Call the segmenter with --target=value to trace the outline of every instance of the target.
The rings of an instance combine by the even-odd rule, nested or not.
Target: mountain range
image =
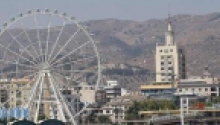
[[[109,80],[118,80],[120,84],[130,88],[137,88],[139,84],[146,84],[149,80],[153,80],[155,76],[148,76],[146,72],[155,72],[155,58],[154,60],[156,44],[165,44],[165,33],[167,30],[168,19],[152,19],[144,21],[109,19],[104,20],[92,20],[81,22],[91,34],[94,40],[97,41],[97,45],[99,49],[101,59],[102,67],[106,69],[106,70],[103,76],[104,81]],[[187,72],[188,76],[201,75],[206,66],[208,67],[210,72],[219,78],[220,74],[220,68],[218,64],[220,64],[220,12],[203,15],[176,15],[169,18],[172,22],[175,36],[175,43],[185,49]],[[51,30],[51,41],[55,41],[61,27],[57,26]],[[1,39],[6,46],[12,39],[7,32]],[[33,41],[37,39],[36,33],[35,29],[29,29],[28,33]],[[43,29],[40,32],[41,40],[46,40],[47,30]],[[68,33],[76,31],[76,27],[73,26],[71,31],[71,24],[66,26]],[[27,45],[27,40],[23,34],[18,39],[22,41],[23,45]],[[11,32],[18,34],[22,29],[10,29]],[[11,48],[17,50],[19,45],[15,44]],[[61,39],[62,41],[68,38],[65,34]],[[80,35],[77,39],[84,39],[86,38]],[[72,49],[75,44],[71,44],[68,49]],[[9,58],[13,58],[13,56]]]
[[[154,57],[156,44],[164,44],[165,39],[164,35],[167,29],[167,19],[152,19],[144,21],[121,20],[113,19],[107,19],[103,20],[95,20],[83,22],[91,33],[92,31],[94,39],[98,41],[102,59],[103,65],[107,65],[114,64],[116,65],[125,63],[133,66],[137,66],[145,68],[153,72],[155,71],[155,61]],[[175,41],[177,44],[185,49],[187,63],[187,72],[188,76],[195,75],[201,75],[201,74],[205,67],[209,67],[210,72],[217,76],[220,76],[220,68],[218,64],[220,64],[220,12],[203,15],[176,15],[171,17],[171,19],[175,35]]]

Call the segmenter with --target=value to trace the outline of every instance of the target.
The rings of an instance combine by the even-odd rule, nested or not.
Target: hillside
[[[154,72],[155,68],[155,61],[154,56],[156,43],[163,44],[164,42],[164,34],[167,29],[167,19],[153,19],[145,21],[119,20],[115,19],[107,19],[103,20],[95,20],[82,22],[92,34],[95,41],[98,41],[98,45],[100,52],[102,64],[110,73],[105,74],[103,77],[104,80],[110,80],[115,79],[125,86],[132,88],[137,88],[139,84],[147,83],[147,80],[151,79],[155,76],[147,76],[146,71]],[[187,67],[188,75],[201,75],[204,67],[208,66],[211,72],[220,77],[220,68],[218,65],[220,61],[220,13],[211,13],[213,14],[201,15],[178,15],[171,17],[171,18],[175,33],[175,40],[179,46],[181,46],[185,48],[187,63]],[[51,31],[51,41],[54,41],[59,32],[60,27],[54,27]],[[33,28],[27,31],[32,40],[36,40],[36,32]],[[6,46],[11,39],[8,33],[3,35],[1,41],[5,41]],[[46,41],[47,31],[42,28],[40,36]],[[27,39],[23,38],[25,36],[20,36],[19,39],[24,44],[28,42]],[[20,29],[11,29],[10,31],[16,34],[22,31]],[[67,32],[70,32],[72,25],[66,26]],[[11,49],[15,49],[16,51],[18,45],[14,44]],[[130,72],[134,75],[124,75],[124,72]],[[83,39],[86,37],[79,35],[78,39]],[[62,40],[69,38],[64,35],[61,39]],[[67,49],[71,49],[76,44],[73,44]],[[135,72],[137,69],[145,72]],[[121,72],[119,73],[113,72],[113,71]]]
[[[95,34],[94,38],[98,41],[100,41],[100,45],[102,56],[104,60],[104,64],[109,63],[121,63],[125,62],[131,65],[135,65],[142,66],[153,71],[154,69],[154,52],[156,43],[164,44],[164,33],[166,30],[167,24],[167,20],[165,19],[160,20],[156,19],[149,20],[141,22],[135,21],[120,20],[112,19],[105,19],[107,20],[88,21],[84,24],[88,26],[89,31]],[[206,65],[208,66],[211,72],[220,77],[220,68],[218,65],[220,62],[220,48],[220,13],[213,13],[206,15],[176,15],[171,18],[175,32],[175,40],[177,44],[184,47],[186,52],[187,62],[187,66],[188,74],[195,75],[199,75]]]

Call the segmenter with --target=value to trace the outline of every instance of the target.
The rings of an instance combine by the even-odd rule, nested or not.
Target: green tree
[[[111,121],[109,117],[110,116],[99,116],[97,117],[98,123],[110,123]]]
[[[129,120],[138,119],[139,119],[139,114],[138,114],[141,109],[143,108],[140,102],[134,101],[132,105],[132,107],[131,105],[125,113],[126,114],[125,119]]]
[[[139,111],[144,111],[161,110],[171,110],[176,109],[178,108],[173,101],[168,100],[164,100],[158,101],[152,99],[147,101],[141,102],[133,102],[133,103],[128,109],[125,113],[126,113],[126,117],[124,117],[128,120],[138,119],[140,118]]]
[[[219,103],[220,101],[220,97],[216,97],[213,99],[213,103]]]
[[[199,105],[197,104],[202,104],[207,107],[212,106],[212,102],[208,102],[196,101],[198,102],[194,102],[191,106],[196,107]]]
[[[5,119],[0,119],[0,123],[4,125],[7,125],[7,118],[3,118]]]
[[[120,110],[119,108],[115,108],[113,111],[117,117],[118,121],[119,120],[119,116]]]

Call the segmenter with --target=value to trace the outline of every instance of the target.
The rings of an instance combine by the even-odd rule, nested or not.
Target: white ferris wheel
[[[12,18],[6,23],[3,26],[0,33],[0,75],[1,79],[7,78],[18,80],[24,78],[28,79],[28,83],[17,86],[18,94],[25,89],[27,92],[23,103],[21,103],[21,107],[28,108],[29,112],[28,119],[38,123],[39,114],[48,110],[50,119],[54,118],[66,122],[70,122],[75,125],[76,125],[76,118],[86,107],[86,106],[76,111],[75,104],[71,104],[63,93],[65,91],[71,89],[72,95],[76,98],[80,96],[73,88],[80,85],[82,83],[87,82],[97,90],[100,78],[100,61],[96,43],[91,37],[91,35],[87,31],[75,18],[64,13],[60,13],[56,10],[52,11],[48,9],[42,10],[38,9],[35,11],[29,11],[26,13],[22,13],[17,16]],[[1,107],[4,107],[10,103],[14,97],[10,93],[6,101],[1,101]]]

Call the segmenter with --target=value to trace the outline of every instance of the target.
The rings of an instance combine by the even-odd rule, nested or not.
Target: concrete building
[[[95,102],[96,102],[98,107],[100,107],[104,105],[105,103],[106,105],[107,100],[106,95],[106,91],[104,90],[97,90],[95,96]]]
[[[107,103],[108,102],[112,99],[120,96],[121,96],[121,89],[123,89],[119,86],[115,86],[111,87],[106,87],[104,88],[106,92]]]
[[[80,95],[80,102],[94,103],[95,101],[95,87],[94,85],[90,85],[87,83],[81,83],[79,86],[75,87],[75,92],[79,93],[77,94]]]
[[[30,95],[31,84],[32,83],[28,84],[29,83],[29,79],[13,79],[9,82],[11,82],[9,89],[8,87],[8,92],[11,99],[11,102],[10,100],[9,104],[11,108],[15,108],[20,106],[24,106],[26,104],[27,100]]]
[[[175,92],[176,90],[176,85],[177,87],[176,83],[173,87],[173,84],[170,82],[162,82],[160,83],[153,83],[146,85],[141,85],[140,88],[141,93],[146,96],[158,95],[171,94]]]
[[[0,79],[0,104],[2,104],[8,100],[10,96],[10,93],[8,92],[8,88],[10,88],[10,81],[7,79]],[[11,102],[9,102],[4,106],[7,108],[8,108],[10,104],[9,103]]]
[[[1,103],[5,103],[6,101],[10,99],[6,105],[4,106],[6,107],[15,108],[22,105],[26,104],[26,101],[29,96],[30,87],[31,86],[26,83],[29,83],[29,79],[25,79],[26,78],[22,79],[0,79],[0,101]]]
[[[99,110],[98,114],[96,115],[101,116],[99,115],[104,116],[102,115],[106,116],[110,116],[111,121],[115,123],[117,122],[120,123],[124,118],[125,120],[125,113],[127,109],[128,111],[128,108],[132,105],[134,101],[138,101],[138,102],[147,100],[147,97],[139,94],[135,95],[137,94],[133,94],[131,95],[127,95],[118,97],[113,99],[101,108],[101,110]]]
[[[207,66],[204,71],[202,75],[203,76],[191,77],[187,79],[182,79],[178,81],[178,84],[176,92],[177,95],[194,94],[207,97],[215,97],[220,95],[220,85],[218,80],[214,75],[209,72]]]
[[[202,81],[190,81],[192,82],[188,81],[190,82],[179,82],[177,87],[176,94],[177,95],[194,94],[201,96],[210,97],[215,97],[220,95],[220,84],[207,84],[206,82]]]
[[[107,81],[106,87],[105,85],[102,89],[105,90],[106,94],[107,102],[108,102],[112,99],[117,97],[126,95],[130,93],[129,91],[124,88],[123,88],[119,85],[118,85],[117,81],[111,80],[112,81]]]
[[[156,63],[156,74],[157,72],[156,78],[156,82],[170,82],[177,79],[185,79],[186,77],[185,59],[184,50],[177,46],[177,45],[174,40],[174,33],[172,27],[171,21],[169,21],[168,24],[168,29],[165,35],[165,45],[157,45],[156,48],[156,53],[155,57]]]
[[[108,87],[113,86],[111,87],[115,86],[118,86],[118,82],[114,80],[108,80],[110,81],[106,81],[106,83]]]
[[[208,80],[209,81],[205,80],[210,78],[194,78],[192,79],[188,79],[180,80],[176,83],[174,84],[171,82],[158,83],[153,83],[146,85],[141,85],[140,88],[141,93],[148,96],[157,95],[174,94],[178,96],[179,95],[195,95],[207,97],[216,97],[220,95],[220,84],[217,83],[213,81],[215,83],[210,83],[210,81]]]

